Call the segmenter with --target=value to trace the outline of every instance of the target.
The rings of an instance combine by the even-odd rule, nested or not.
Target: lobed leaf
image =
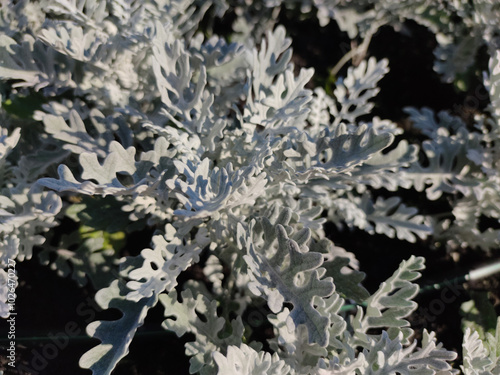
[[[334,288],[331,277],[320,281],[317,268],[324,262],[321,254],[308,252],[307,248],[301,249],[295,240],[289,239],[284,227],[278,223],[275,230],[278,246],[275,254],[268,259],[262,249],[257,250],[249,238],[246,247],[247,254],[244,258],[253,275],[254,281],[250,286],[251,290],[266,297],[270,310],[277,314],[283,307],[283,302],[290,302],[294,306],[290,313],[295,325],[305,324],[309,333],[309,342],[315,342],[322,346],[328,344],[329,334],[327,328],[329,324],[329,318],[321,315],[313,306],[313,296],[327,297],[333,293]],[[303,278],[301,285],[297,285],[296,277],[300,274]]]

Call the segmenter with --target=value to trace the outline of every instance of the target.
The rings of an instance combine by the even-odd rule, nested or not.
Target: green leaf
[[[479,334],[479,338],[483,340],[486,338],[486,333],[496,334],[495,333],[497,322],[497,315],[493,305],[488,298],[488,292],[474,291],[470,291],[471,300],[464,302],[460,308],[462,317],[462,330],[469,328]]]
[[[122,209],[125,203],[117,201],[115,197],[110,196],[104,197],[96,197],[82,196],[80,202],[70,205],[64,214],[73,220],[96,230],[100,230],[111,233],[119,232],[126,228],[130,222],[127,215]]]
[[[18,117],[24,119],[30,119],[33,117],[33,113],[37,110],[41,110],[43,104],[47,102],[47,101],[43,94],[39,92],[35,92],[27,96],[23,96],[19,95],[15,96],[11,99],[7,99],[2,103],[2,107],[10,114]]]

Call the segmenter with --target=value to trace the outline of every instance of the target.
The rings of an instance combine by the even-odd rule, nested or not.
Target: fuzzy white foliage
[[[436,343],[434,335],[424,331],[421,350],[413,352],[416,346],[416,341],[408,347],[404,347],[402,343],[402,334],[391,340],[386,332],[383,332],[381,336],[378,340],[371,339],[369,345],[359,354],[357,358],[349,363],[341,364],[332,361],[326,369],[320,368],[317,372],[318,375],[346,375],[358,373],[380,375],[386,374],[423,375],[452,375],[451,368],[448,362],[456,358],[456,353],[442,349],[441,345]]]
[[[456,135],[450,135],[446,128],[440,127],[441,133],[433,140],[424,141],[422,145],[422,149],[429,165],[425,166],[417,162],[412,165],[405,171],[403,171],[404,176],[411,180],[415,189],[419,191],[425,190],[428,200],[435,200],[440,198],[443,193],[451,193],[460,192],[465,195],[469,195],[472,188],[478,184],[477,180],[473,176],[475,166],[470,164],[470,160],[467,156],[467,150],[479,149],[479,139],[477,134],[471,134],[464,128],[459,129]]]
[[[218,366],[218,375],[230,375],[234,374],[249,375],[269,374],[270,375],[283,375],[294,374],[294,371],[281,360],[276,354],[272,355],[266,352],[256,352],[254,349],[242,343],[240,347],[233,346],[229,346],[227,350],[227,355],[225,356],[218,352],[213,353],[214,359]]]
[[[360,65],[355,68],[349,67],[347,77],[336,84],[334,94],[337,100],[336,107],[331,107],[332,114],[336,120],[334,124],[338,124],[342,121],[349,123],[354,123],[358,117],[369,113],[375,104],[368,101],[375,96],[380,91],[377,87],[378,82],[389,71],[388,66],[388,60],[384,59],[377,62],[375,58],[371,58],[367,61],[363,60]]]
[[[128,348],[137,328],[143,325],[148,309],[154,306],[159,298],[155,295],[136,302],[130,301],[126,299],[127,288],[118,280],[114,280],[110,286],[99,291],[96,295],[96,301],[102,309],[114,308],[118,309],[124,313],[120,319],[112,321],[96,321],[89,324],[86,330],[88,335],[100,339],[102,343],[85,353],[80,359],[80,367],[90,369],[96,374],[110,374],[120,359],[124,357],[128,352]],[[115,332],[111,336],[110,332]]]
[[[21,135],[19,128],[15,129],[9,137],[7,129],[0,127],[0,175],[2,178],[2,182],[0,185],[3,189],[7,184],[7,180],[4,180],[8,171],[9,165],[7,157],[19,141]]]
[[[160,301],[165,309],[164,328],[181,336],[189,332],[196,338],[186,344],[186,355],[191,357],[191,374],[390,374],[441,375],[454,373],[449,364],[457,355],[440,347],[432,333],[425,332],[419,349],[408,320],[418,288],[413,282],[423,268],[423,259],[411,257],[371,296],[364,287],[354,255],[334,245],[325,235],[325,220],[414,243],[433,234],[451,247],[470,246],[492,251],[500,245],[500,230],[479,230],[480,217],[500,219],[499,98],[498,5],[486,0],[471,2],[455,1],[429,9],[430,1],[367,0],[356,2],[328,0],[237,2],[234,43],[216,35],[207,38],[197,31],[203,18],[222,15],[229,6],[225,1],[48,0],[41,2],[20,1],[0,7],[0,78],[12,100],[36,92],[44,101],[21,132],[13,115],[0,130],[0,316],[7,317],[5,265],[11,260],[22,261],[32,256],[34,246],[44,246],[39,257],[45,265],[55,255],[52,267],[83,285],[89,279],[97,286],[117,278],[95,295],[98,306],[122,311],[119,320],[91,322],[86,332],[102,342],[82,356],[80,364],[97,375],[110,374],[127,352],[136,330],[143,324],[148,311]],[[406,109],[414,128],[428,138],[420,146],[394,141],[404,131],[391,121],[370,117],[379,82],[389,70],[389,61],[370,58],[348,68],[346,77],[338,77],[331,97],[322,89],[309,90],[313,69],[294,69],[291,44],[284,26],[271,27],[276,22],[275,8],[300,5],[303,12],[315,8],[322,26],[333,20],[352,37],[368,37],[384,24],[398,26],[406,18],[427,26],[437,35],[436,68],[447,82],[468,69],[482,44],[491,56],[485,82],[491,101],[486,113],[477,116],[474,130],[444,111],[435,115],[431,109]],[[63,200],[74,207],[81,194],[99,201],[107,196],[134,229],[152,226],[165,229],[151,237],[152,244],[135,257],[121,260],[121,273],[109,272],[116,262],[111,248],[104,249],[103,238],[87,239],[78,244],[65,239],[56,250],[45,244],[47,234],[61,216],[98,215],[85,203],[78,212],[62,211]],[[464,374],[498,374],[498,333],[485,344],[468,331],[464,337]],[[449,199],[454,205],[450,219],[434,223],[393,193],[402,188],[424,192],[428,200]],[[268,341],[273,354],[263,351],[261,342],[249,342],[250,331],[243,321],[244,313],[264,302],[272,312],[267,318],[276,334]],[[190,267],[201,263],[207,283],[191,281],[178,286],[178,277]],[[344,298],[366,304],[350,317],[340,313]],[[392,196],[372,200],[370,191],[385,188]],[[109,278],[93,278],[96,268],[109,273]],[[464,24],[452,22],[457,16]]]
[[[263,255],[271,249],[262,249],[258,250],[254,247],[253,241],[247,237],[252,232],[251,228],[247,233],[246,239],[243,226],[238,228],[238,236],[242,246],[249,253],[243,257],[250,268],[255,279],[249,286],[250,290],[257,295],[263,295],[267,296],[269,308],[275,313],[281,311],[284,302],[291,302],[294,306],[289,315],[296,326],[303,324],[308,328],[310,343],[316,342],[321,346],[325,346],[330,338],[326,329],[329,324],[329,319],[314,309],[312,301],[314,296],[327,297],[334,291],[332,279],[328,278],[320,280],[317,269],[322,263],[322,254],[309,252],[307,248],[300,249],[296,241],[289,239],[283,226],[277,224],[276,229],[276,236],[278,247],[272,258],[268,259]],[[307,238],[311,235],[305,232],[300,235]],[[297,274],[301,275],[300,283],[296,280]],[[271,242],[265,245],[270,246]]]
[[[363,346],[368,343],[372,334],[367,333],[369,329],[373,328],[388,327],[389,337],[393,338],[400,335],[399,341],[406,344],[408,343],[408,339],[413,333],[412,329],[408,328],[409,324],[404,318],[417,308],[417,304],[410,300],[418,293],[418,285],[410,282],[421,276],[418,271],[424,269],[424,258],[411,256],[408,260],[401,263],[399,269],[386,281],[382,283],[377,291],[366,300],[367,308],[365,312],[359,307],[355,317],[353,317],[352,324],[355,331],[353,338],[353,343]]]
[[[176,333],[180,337],[188,332],[194,333],[198,340],[186,343],[186,352],[192,357],[190,361],[190,373],[214,374],[214,365],[212,356],[220,360],[216,363],[224,367],[224,360],[216,354],[221,350],[226,351],[227,349],[228,355],[232,351],[231,347],[240,344],[244,329],[241,317],[231,321],[232,334],[221,338],[221,332],[228,322],[217,314],[217,301],[213,300],[211,301],[201,294],[193,296],[190,290],[186,290],[182,294],[183,303],[177,302],[177,293],[173,291],[167,295],[163,293],[160,297],[161,302],[165,307],[165,316],[168,318],[162,323],[163,327]],[[253,366],[250,360],[246,366]],[[203,321],[199,315],[204,317]],[[242,362],[241,366],[245,366]]]
[[[165,236],[160,235],[154,236],[152,240],[154,249],[145,249],[141,251],[141,256],[144,260],[143,266],[129,272],[128,276],[132,280],[127,283],[127,287],[132,290],[126,298],[132,301],[138,301],[145,297],[150,297],[154,294],[157,295],[165,291],[171,291],[177,284],[177,276],[191,265],[199,260],[199,256],[204,246],[208,245],[209,241],[201,228],[194,241],[190,243],[177,234],[175,230],[171,225],[167,225]]]
[[[425,218],[417,214],[418,210],[413,207],[408,207],[401,203],[400,197],[393,197],[386,200],[380,197],[372,204],[365,194],[361,202],[361,207],[366,214],[366,220],[375,224],[363,229],[373,232],[384,234],[391,238],[397,237],[398,239],[405,240],[409,242],[416,242],[416,235],[424,240],[431,231],[431,227],[425,224]]]
[[[262,195],[267,182],[265,173],[256,174],[256,168],[250,165],[246,168],[235,171],[230,163],[224,168],[216,167],[210,172],[210,160],[205,157],[197,167],[189,161],[185,164],[179,161],[174,162],[179,173],[185,177],[185,181],[179,178],[167,181],[167,186],[171,189],[172,193],[185,208],[173,212],[181,218],[198,219],[210,216],[216,219],[221,215],[219,211],[227,210],[240,205],[253,205],[257,197]]]
[[[500,374],[500,352],[499,348],[500,342],[500,320],[498,320],[495,334],[490,333],[486,333],[486,340],[481,340],[477,331],[473,331],[469,328],[466,329],[463,341],[463,351],[464,359],[463,364],[461,367],[464,375],[482,375],[491,374],[495,375]]]
[[[489,63],[489,77],[485,79],[485,84],[489,91],[490,98],[491,102],[491,110],[497,121],[499,120],[500,116],[500,54],[500,50],[496,50],[494,55],[491,56]]]

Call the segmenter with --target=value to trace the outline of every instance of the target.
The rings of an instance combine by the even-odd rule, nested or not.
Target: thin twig
[[[340,59],[330,72],[330,76],[336,76],[337,74],[348,61],[352,59],[353,61],[353,65],[356,66],[365,58],[372,37],[381,25],[378,23],[374,23],[367,32],[365,37],[362,43],[358,46],[353,48]]]

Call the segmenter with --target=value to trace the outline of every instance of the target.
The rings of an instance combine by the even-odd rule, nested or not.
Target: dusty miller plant
[[[473,130],[451,114],[416,108],[406,108],[414,127],[427,138],[420,145],[394,139],[404,131],[388,120],[370,116],[378,83],[389,70],[390,61],[368,58],[349,68],[345,77],[340,77],[331,96],[319,87],[313,90],[306,88],[314,73],[312,69],[293,70],[291,42],[282,26],[274,25],[279,1],[235,5],[223,2],[51,0],[4,2],[0,10],[0,76],[2,80],[2,121],[0,131],[0,261],[5,268],[9,260],[29,261],[36,247],[39,261],[84,286],[89,281],[98,291],[94,299],[103,309],[116,308],[124,314],[117,320],[91,322],[86,333],[102,342],[81,357],[80,366],[107,375],[128,352],[130,343],[152,306],[162,305],[166,314],[162,327],[180,336],[192,332],[196,339],[185,344],[192,374],[457,374],[450,366],[457,354],[438,345],[434,332],[424,331],[420,342],[415,341],[408,317],[418,306],[412,301],[419,289],[415,282],[424,268],[424,258],[411,256],[371,295],[362,285],[363,275],[353,254],[339,247],[324,235],[325,221],[412,242],[432,236],[452,247],[468,246],[490,251],[500,245],[500,231],[477,229],[480,216],[499,219],[500,55],[498,48],[498,7],[488,2],[440,2],[440,7],[430,12],[427,1],[412,2],[412,7],[390,1],[337,2],[319,1],[289,2],[306,12],[315,7],[322,25],[333,19],[353,37],[371,32],[367,25],[394,24],[411,15],[439,35],[440,44],[436,67],[447,81],[470,62],[462,57],[485,42],[490,55],[489,70],[483,73],[491,105],[476,118]],[[463,374],[499,374],[500,329],[483,339],[469,331],[464,335]],[[431,201],[446,195],[454,209],[445,218],[422,215],[396,194],[400,189],[414,189]],[[233,5],[239,9],[232,43],[217,35],[205,36],[197,30],[204,17],[220,17]],[[275,332],[264,352],[262,343],[249,340],[252,327],[243,318],[247,309],[264,304],[270,309],[267,318]],[[134,257],[120,258],[119,238],[145,228],[155,229],[150,246]],[[194,280],[178,285],[178,275],[199,262],[208,283]],[[66,217],[80,224],[80,229],[53,241],[52,234]],[[429,22],[454,13],[471,22],[447,27]],[[0,315],[7,317],[5,270],[0,270]],[[473,28],[472,37],[460,37],[452,27]],[[360,304],[353,315],[341,310],[346,302]],[[372,196],[381,187],[392,193],[391,197]],[[269,15],[257,21],[255,14],[266,9]]]

